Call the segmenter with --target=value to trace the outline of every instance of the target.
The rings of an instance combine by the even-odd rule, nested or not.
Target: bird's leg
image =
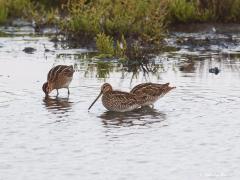
[[[59,95],[58,88],[57,90],[57,97]]]
[[[67,88],[68,90],[68,96],[70,93],[69,88]]]

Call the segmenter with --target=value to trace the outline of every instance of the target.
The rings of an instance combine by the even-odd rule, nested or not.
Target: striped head
[[[45,82],[42,87],[42,89],[46,96],[48,96],[48,95],[53,89],[52,90],[51,85],[50,87],[48,82]]]
[[[101,93],[104,93],[109,92],[113,90],[111,85],[108,83],[104,83],[101,87]]]
[[[101,90],[98,96],[97,97],[89,107],[88,110],[92,109],[91,108],[95,103],[101,96],[101,95],[105,93],[110,92],[113,90],[111,85],[109,83],[105,83],[101,86]]]

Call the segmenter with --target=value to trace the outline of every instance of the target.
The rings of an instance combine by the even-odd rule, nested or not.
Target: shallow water
[[[160,67],[156,73],[144,74],[140,71],[136,73],[128,72],[126,68],[116,63],[112,63],[107,71],[97,69],[96,62],[89,60],[84,53],[92,53],[85,49],[63,49],[60,45],[52,43],[48,37],[33,37],[25,34],[25,36],[0,37],[0,117],[1,121],[0,130],[0,179],[6,180],[19,179],[52,179],[56,180],[65,179],[90,179],[114,180],[137,179],[164,179],[168,180],[183,179],[192,179],[196,180],[209,179],[238,179],[240,175],[240,160],[239,145],[240,131],[239,110],[240,98],[239,94],[240,84],[240,60],[237,52],[231,54],[224,52],[216,52],[212,50],[202,52],[196,51],[192,52],[187,48],[181,48],[178,52],[161,54],[155,60],[156,67]],[[102,106],[99,100],[89,113],[87,108],[98,94],[102,83],[107,82],[112,84],[114,88],[129,91],[134,85],[148,81],[162,83],[169,82],[177,88],[158,101],[153,108],[145,108],[126,113],[115,113],[109,112]],[[66,90],[60,90],[60,97],[56,98],[54,92],[49,99],[45,99],[41,87],[50,68],[58,64],[74,64],[76,71],[70,89],[71,93],[68,99]],[[31,55],[21,51],[26,47],[32,47],[37,50]],[[217,75],[209,73],[209,68],[220,67],[221,72]],[[45,51],[44,44],[50,51]]]

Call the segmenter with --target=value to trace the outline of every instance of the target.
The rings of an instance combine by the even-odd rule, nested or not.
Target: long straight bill
[[[100,97],[102,94],[102,92],[100,92],[96,99],[95,99],[88,109],[89,111],[91,108]]]

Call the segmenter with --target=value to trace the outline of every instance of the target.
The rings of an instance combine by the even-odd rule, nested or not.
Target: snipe
[[[169,83],[164,84],[150,83],[143,83],[134,87],[130,92],[132,94],[133,94],[137,95],[140,100],[141,98],[141,106],[149,106],[150,104],[152,107],[155,102],[166,94],[173,89],[177,87],[171,87],[170,88]]]
[[[91,108],[100,97],[102,94],[102,103],[104,107],[110,111],[120,112],[124,112],[131,111],[140,107],[141,101],[141,100],[137,95],[121,91],[119,91],[113,90],[112,86],[110,84],[106,83],[101,86],[101,91],[100,93],[90,106],[88,109],[89,111]]]
[[[74,70],[72,65],[68,66],[64,65],[60,65],[53,67],[49,72],[47,78],[47,82],[44,83],[42,87],[42,89],[47,97],[50,92],[55,89],[57,90],[57,97],[58,95],[58,89],[65,88],[69,89],[68,90],[68,94],[70,94],[69,88],[69,84],[71,83],[73,76]]]

